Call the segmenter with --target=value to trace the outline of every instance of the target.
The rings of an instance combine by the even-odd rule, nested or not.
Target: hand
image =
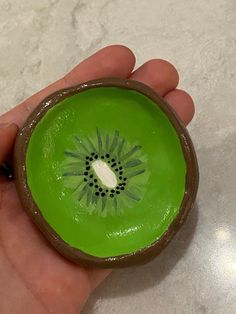
[[[78,313],[82,308],[88,297],[94,288],[109,274],[109,270],[86,269],[73,264],[62,257],[51,247],[34,226],[25,213],[21,205],[13,183],[0,177],[0,276],[1,280],[0,291],[1,298],[0,307],[0,314],[21,313],[27,314],[62,313]],[[0,117],[0,164],[5,160],[11,151],[17,131],[17,126],[22,126],[25,120],[38,103],[48,95],[57,90],[78,84],[88,80],[104,77],[127,77],[147,84],[164,97],[175,110],[186,126],[194,115],[194,107],[192,99],[186,92],[176,89],[179,80],[177,70],[167,61],[155,59],[147,62],[133,72],[135,58],[133,54],[128,48],[119,45],[106,47],[82,62],[64,77],[28,99],[18,106]],[[9,126],[3,123],[10,123]]]

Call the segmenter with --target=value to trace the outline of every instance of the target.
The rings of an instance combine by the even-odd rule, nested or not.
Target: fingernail
[[[9,127],[13,124],[11,123],[1,123],[0,125],[0,129],[4,129]]]

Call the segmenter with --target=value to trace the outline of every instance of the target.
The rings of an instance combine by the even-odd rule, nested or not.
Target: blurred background
[[[112,313],[187,314],[195,313],[236,314],[236,165],[235,161],[236,145],[236,0],[230,0],[178,0],[131,0],[46,0],[37,1],[25,0],[0,0],[0,114],[4,112],[61,76],[82,60],[103,46],[116,43],[127,45],[133,50],[137,58],[137,66],[152,58],[162,58],[174,63],[180,74],[180,88],[186,89],[192,96],[196,105],[196,115],[189,128],[198,155],[201,178],[197,203],[190,215],[186,224],[165,251],[152,262],[144,266],[115,271],[97,290],[89,301],[83,313],[108,314]]]

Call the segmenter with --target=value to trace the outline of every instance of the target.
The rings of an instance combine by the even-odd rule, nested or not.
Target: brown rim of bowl
[[[83,266],[104,267],[108,268],[123,267],[145,263],[158,255],[161,251],[170,241],[183,224],[195,200],[198,188],[199,178],[198,166],[196,156],[193,145],[188,132],[172,108],[155,92],[149,87],[139,82],[127,79],[119,78],[103,78],[83,83],[77,86],[57,91],[43,100],[30,115],[18,133],[15,144],[14,157],[14,164],[16,187],[24,209],[44,235],[59,253],[71,261]],[[47,111],[61,101],[75,94],[82,92],[91,88],[98,88],[101,87],[116,87],[135,90],[153,100],[166,115],[177,132],[180,140],[186,163],[187,169],[186,175],[185,192],[181,205],[180,210],[178,214],[162,237],[149,246],[132,253],[117,256],[102,258],[87,254],[76,248],[72,247],[63,240],[52,228],[43,217],[32,196],[27,182],[25,162],[25,158],[28,144],[34,128]]]

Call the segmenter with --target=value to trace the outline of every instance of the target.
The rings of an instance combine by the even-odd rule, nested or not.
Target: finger
[[[115,76],[116,77],[129,77],[135,65],[135,59],[134,55],[129,48],[119,45],[113,45],[102,49],[87,59],[83,61],[64,77],[49,86],[31,97],[18,106],[8,112],[1,117],[0,118],[0,123],[7,122],[13,122],[20,126],[21,126],[32,111],[39,103],[41,101],[50,94],[60,89],[70,87],[86,81],[103,77]]]
[[[14,144],[14,142],[17,132],[18,128],[17,127],[15,124],[0,124],[0,165],[5,161],[7,157],[10,153]]]
[[[163,96],[169,92],[177,87],[179,80],[179,76],[177,71],[173,65],[168,62],[164,60],[158,59],[153,59],[145,63],[140,67],[132,74],[130,78],[144,83],[144,84],[148,85],[154,89],[159,95]]]
[[[185,125],[189,125],[188,124],[192,119],[194,115],[195,110],[194,105],[194,103],[190,95],[186,92],[182,90],[177,89],[170,92],[164,97],[165,99],[172,107],[176,112]]]

